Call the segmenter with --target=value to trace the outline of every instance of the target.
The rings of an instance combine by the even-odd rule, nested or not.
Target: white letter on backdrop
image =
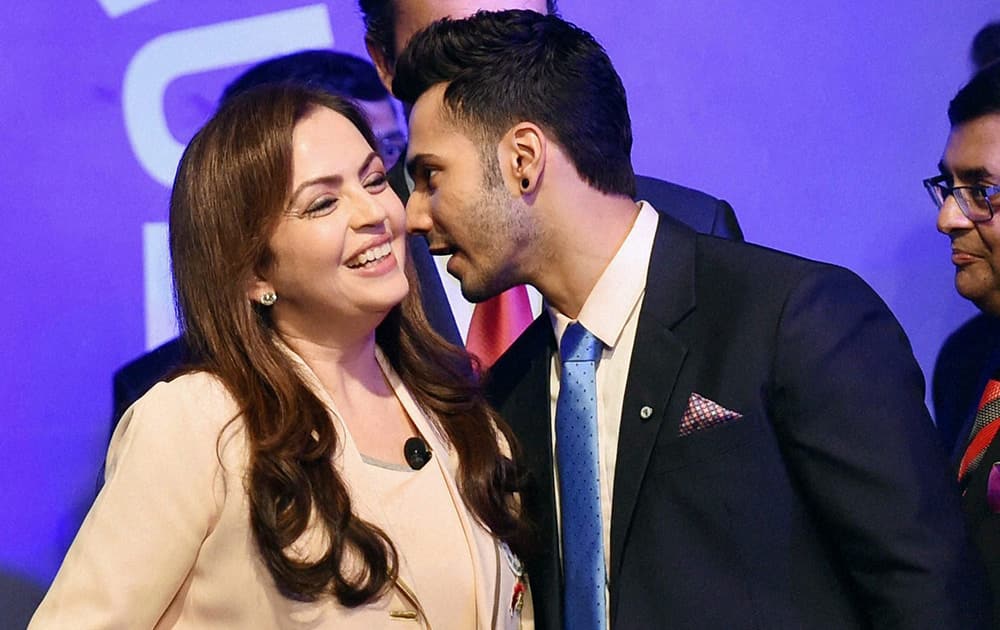
[[[152,39],[137,52],[128,65],[123,80],[123,111],[127,134],[137,159],[150,176],[166,186],[170,186],[184,146],[171,134],[167,124],[163,104],[165,91],[170,82],[181,76],[255,61],[308,48],[331,48],[334,40],[326,5],[319,4],[165,34]]]

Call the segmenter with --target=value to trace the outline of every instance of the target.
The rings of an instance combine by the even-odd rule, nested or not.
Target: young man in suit
[[[397,60],[393,94],[412,105],[407,165],[415,185],[407,205],[408,229],[427,235],[432,253],[452,255],[448,267],[470,300],[483,300],[521,282],[531,284],[543,294],[548,307],[489,372],[489,394],[519,438],[527,474],[522,498],[539,534],[526,561],[539,628],[938,628],[982,628],[989,599],[962,521],[957,492],[923,401],[923,380],[904,333],[879,296],[848,270],[749,245],[704,236],[634,200],[630,123],[622,83],[602,48],[585,32],[559,19],[527,11],[504,11],[437,23],[415,36]]]
[[[956,362],[947,376],[955,382],[954,391],[963,391],[965,395],[951,404],[962,425],[957,452],[959,482],[964,488],[963,507],[970,524],[973,538],[985,559],[994,597],[994,627],[1000,628],[1000,441],[994,437],[1000,426],[1000,328],[997,319],[1000,315],[1000,219],[995,215],[1000,208],[1000,64],[992,64],[976,74],[951,101],[948,112],[951,129],[939,166],[940,174],[924,182],[939,209],[937,228],[951,240],[951,259],[955,269],[955,287],[960,294],[974,303],[982,312],[981,322],[968,325],[959,330],[975,351],[963,353],[964,362]]]

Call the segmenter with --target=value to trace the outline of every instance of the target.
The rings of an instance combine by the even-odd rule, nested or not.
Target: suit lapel
[[[616,600],[616,586],[621,567],[623,548],[640,488],[657,435],[661,429],[668,408],[674,406],[673,391],[688,351],[671,329],[695,308],[694,264],[695,234],[661,213],[650,259],[645,292],[640,312],[623,404],[614,487],[611,526],[611,615],[614,620]]]

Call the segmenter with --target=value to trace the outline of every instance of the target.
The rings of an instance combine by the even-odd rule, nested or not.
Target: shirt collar
[[[647,201],[641,201],[639,212],[627,236],[591,291],[584,304],[577,319],[584,327],[604,343],[606,348],[614,348],[631,314],[639,303],[645,289],[648,267],[658,220],[657,211]],[[557,339],[561,340],[566,328],[574,321],[546,303],[547,310]]]

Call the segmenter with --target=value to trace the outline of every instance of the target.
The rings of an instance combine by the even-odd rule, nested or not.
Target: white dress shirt
[[[602,527],[606,575],[610,574],[610,534],[613,485],[623,401],[640,310],[645,291],[647,271],[659,215],[650,204],[642,200],[639,212],[626,238],[598,280],[584,304],[576,320],[603,342],[604,348],[596,366],[597,414]],[[550,373],[551,415],[553,443],[553,460],[557,517],[561,518],[559,504],[559,478],[555,452],[555,415],[560,386],[561,365],[558,353],[552,356]],[[546,304],[556,337],[561,342],[565,329],[574,321]]]

